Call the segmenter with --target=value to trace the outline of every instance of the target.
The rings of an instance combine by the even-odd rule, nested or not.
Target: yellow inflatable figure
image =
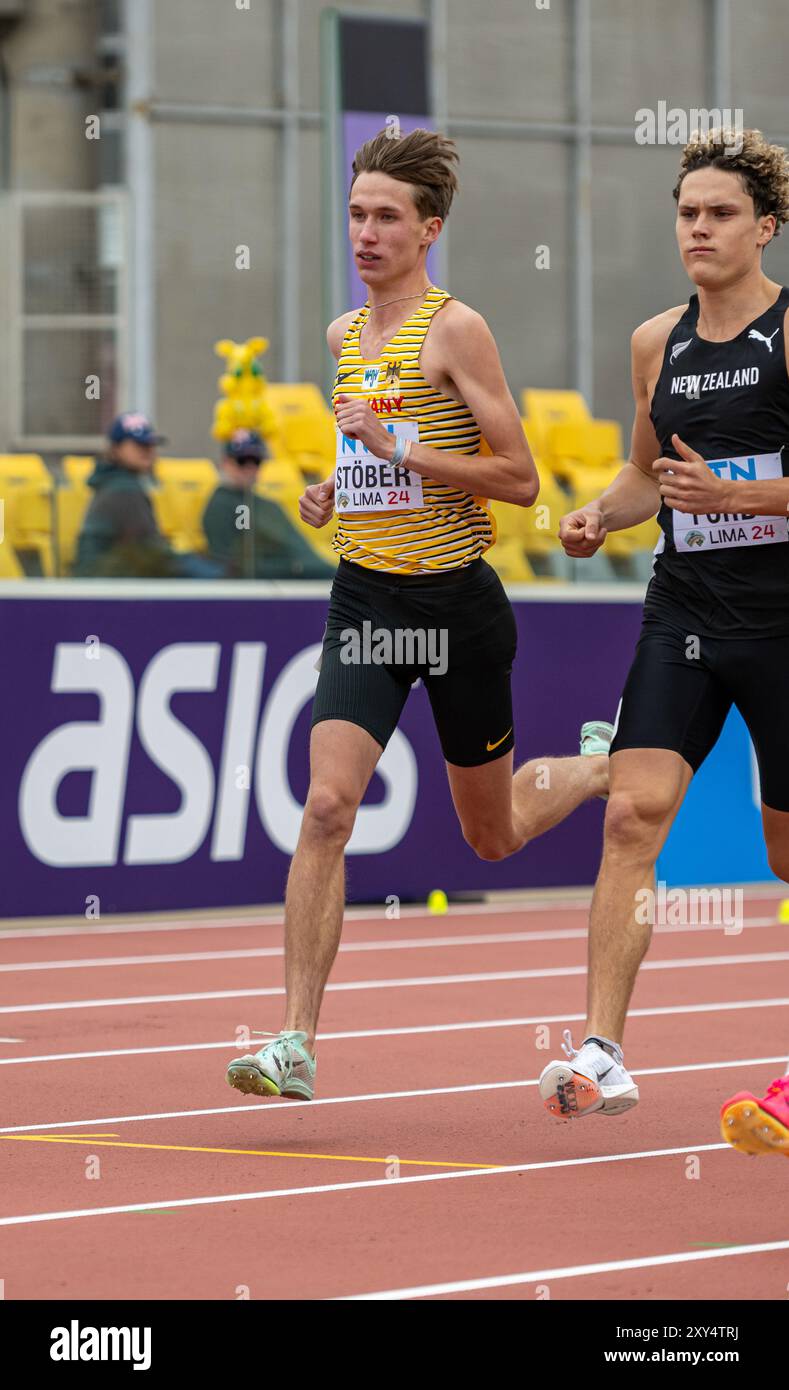
[[[215,353],[226,360],[226,369],[217,382],[223,397],[215,404],[212,434],[216,439],[223,442],[229,439],[235,430],[241,428],[253,430],[269,440],[277,433],[275,416],[266,399],[266,381],[257,358],[268,350],[269,341],[260,337],[254,337],[241,344],[225,338],[214,344]]]

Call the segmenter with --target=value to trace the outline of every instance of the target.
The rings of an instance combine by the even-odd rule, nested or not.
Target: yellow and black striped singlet
[[[333,548],[347,560],[372,569],[398,573],[426,573],[461,568],[481,556],[496,540],[495,522],[485,499],[423,476],[423,507],[410,510],[339,514]],[[350,324],[343,343],[333,393],[377,397],[381,403],[379,416],[385,424],[404,417],[418,422],[420,443],[456,454],[479,455],[482,433],[468,406],[440,393],[424,379],[420,366],[420,352],[434,314],[453,296],[433,286],[421,305],[383,349],[375,362],[361,358],[360,337],[371,310],[367,303]],[[378,367],[378,383],[371,389],[369,384],[374,367]]]

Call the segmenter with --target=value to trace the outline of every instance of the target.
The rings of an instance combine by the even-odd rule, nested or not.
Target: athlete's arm
[[[660,455],[660,446],[650,416],[651,399],[668,336],[686,306],[681,306],[644,323],[633,333],[631,341],[631,365],[635,412],[629,459],[611,484],[597,500],[561,519],[559,536],[566,553],[575,558],[586,558],[594,554],[604,542],[609,531],[622,530],[646,521],[657,514],[661,501],[659,481],[652,473],[652,464]]]
[[[609,488],[601,495],[600,502],[604,524],[609,531],[625,529],[643,522],[656,515],[660,506],[659,484],[652,471],[652,465],[662,452],[650,415],[651,396],[673,322],[668,315],[660,315],[658,321],[650,320],[635,331],[631,341],[631,365],[635,412],[629,459]]]
[[[729,487],[723,497],[725,504],[721,509],[723,513],[749,514],[759,516],[769,516],[786,517],[789,513],[789,478],[785,478],[758,482],[736,482]],[[695,511],[694,507],[688,507],[688,511]]]
[[[491,455],[458,455],[421,444],[413,446],[408,462],[409,467],[438,481],[490,499],[530,506],[536,501],[539,491],[539,477],[523,428],[518,410],[507,383],[495,339],[485,319],[467,305],[451,299],[434,318],[429,341],[429,355],[446,379],[446,390],[467,404],[491,450]]]

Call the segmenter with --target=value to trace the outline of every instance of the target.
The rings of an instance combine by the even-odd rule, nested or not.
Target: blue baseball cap
[[[256,431],[240,428],[235,430],[228,440],[224,443],[224,451],[226,456],[236,460],[251,458],[260,461],[268,456],[267,448],[261,436]]]
[[[149,419],[139,412],[127,412],[118,416],[113,422],[108,432],[110,442],[118,444],[127,439],[144,446],[156,445],[167,442],[165,437],[157,433]]]

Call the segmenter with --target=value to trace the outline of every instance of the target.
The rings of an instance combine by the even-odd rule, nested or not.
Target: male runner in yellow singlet
[[[578,1052],[566,1034],[566,1061],[551,1061],[539,1080],[544,1103],[557,1117],[620,1113],[638,1102],[638,1088],[624,1066],[621,1043],[631,993],[652,933],[645,890],[654,890],[654,866],[694,774],[717,742],[732,704],[737,705],[749,729],[759,762],[764,833],[770,867],[789,882],[789,430],[789,292],[763,273],[762,252],[789,217],[789,159],[784,148],[769,145],[758,130],[695,136],[684,150],[676,196],[678,249],[697,294],[641,325],[631,339],[636,410],[630,460],[600,499],[562,519],[559,535],[569,556],[592,556],[610,531],[627,528],[657,514],[663,532],[646,601],[641,639],[626,683],[611,752],[604,852],[590,918],[587,1032]],[[789,1076],[775,1081],[762,1101],[742,1092],[723,1107],[723,1137],[746,1152],[789,1152]]]
[[[369,303],[331,323],[327,339],[338,364],[333,400],[338,426],[338,460],[333,481],[307,489],[301,504],[302,518],[316,526],[324,525],[337,505],[339,569],[334,581],[312,719],[310,788],[286,895],[286,1013],[284,1030],[256,1054],[231,1062],[227,1080],[245,1093],[313,1097],[315,1037],[322,995],[340,941],[344,904],[344,852],[366,789],[416,679],[424,677],[445,759],[453,801],[465,839],[484,860],[500,860],[567,817],[583,800],[606,793],[610,725],[584,725],[581,756],[528,763],[513,777],[514,736],[510,678],[516,643],[515,617],[496,572],[481,558],[496,538],[488,498],[530,507],[538,494],[537,474],[490,330],[481,315],[429,283],[425,262],[448,214],[456,187],[454,142],[434,132],[417,131],[397,140],[384,131],[357,151],[350,197],[350,236],[359,276],[369,289]],[[483,435],[491,452],[480,454]]]

